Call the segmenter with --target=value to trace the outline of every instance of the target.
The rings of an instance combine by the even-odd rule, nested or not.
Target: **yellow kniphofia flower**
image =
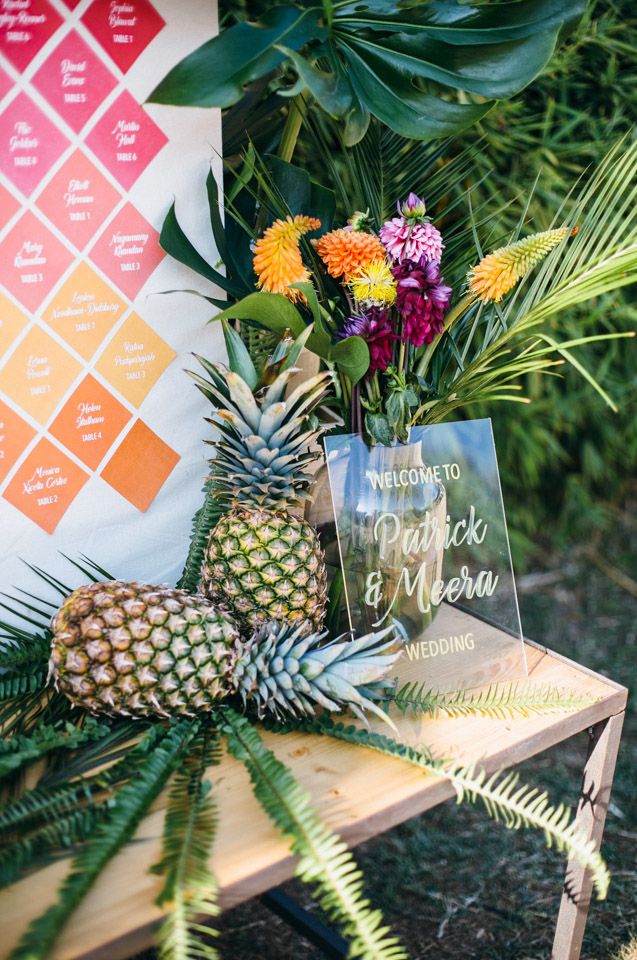
[[[293,218],[289,216],[285,219],[278,219],[267,229],[255,244],[253,263],[257,279],[257,286],[264,291],[283,294],[293,301],[303,297],[299,291],[290,287],[293,284],[309,280],[309,273],[303,263],[298,241],[302,235],[320,227],[320,220],[306,216],[298,215]]]
[[[560,243],[569,232],[570,227],[562,227],[537,233],[500,248],[483,257],[479,264],[471,269],[468,274],[469,290],[484,302],[499,302],[518,282],[521,278],[533,268],[556,246]]]
[[[375,260],[368,264],[356,273],[349,281],[349,286],[357,303],[366,306],[390,306],[395,302],[397,294],[396,281],[387,262],[383,260]]]

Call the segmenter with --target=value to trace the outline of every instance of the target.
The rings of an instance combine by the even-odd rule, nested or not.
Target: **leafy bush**
[[[507,511],[517,565],[524,568],[548,547],[572,545],[576,540],[589,540],[593,530],[612,520],[603,504],[622,500],[633,486],[637,468],[637,379],[634,341],[608,341],[587,349],[584,359],[594,376],[600,379],[619,408],[615,415],[569,366],[560,378],[541,377],[526,386],[534,401],[529,407],[501,404],[488,413],[493,415]],[[637,67],[637,8],[625,0],[595,0],[571,40],[561,47],[540,79],[514,101],[503,103],[476,129],[463,137],[463,145],[478,145],[475,178],[489,175],[476,194],[497,194],[504,203],[526,194],[540,173],[528,214],[528,226],[544,230],[574,177],[603,156],[610,141],[625,132],[628,137],[637,118],[637,88],[632,81]],[[634,330],[637,312],[633,287],[599,298],[595,303],[560,316],[560,329],[568,338],[596,331]],[[501,211],[499,230],[513,229],[518,209]],[[541,530],[544,542],[537,542]]]

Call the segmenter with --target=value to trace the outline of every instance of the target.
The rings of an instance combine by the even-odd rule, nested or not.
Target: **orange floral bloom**
[[[329,274],[335,278],[343,277],[347,281],[354,275],[374,261],[384,260],[386,255],[385,249],[378,238],[372,234],[360,231],[341,228],[327,233],[314,243],[315,248],[323,261]]]
[[[303,263],[298,241],[302,235],[321,226],[319,219],[298,215],[293,218],[289,216],[284,220],[278,219],[266,230],[256,243],[254,251],[253,265],[258,278],[257,286],[267,292],[283,294],[293,301],[302,299],[300,291],[290,288],[292,284],[309,280],[309,274]]]

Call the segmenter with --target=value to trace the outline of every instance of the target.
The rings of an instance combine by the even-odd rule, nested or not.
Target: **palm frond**
[[[298,723],[294,728],[329,736],[399,758],[432,774],[446,779],[453,785],[459,803],[465,798],[474,803],[480,798],[488,813],[494,820],[501,820],[507,828],[534,827],[544,834],[548,846],[566,853],[590,871],[599,899],[606,897],[611,875],[593,841],[586,837],[572,818],[570,810],[561,803],[556,808],[550,804],[547,793],[520,783],[518,775],[512,772],[503,774],[499,771],[491,775],[474,765],[465,765],[456,761],[449,763],[380,734],[334,722],[325,716],[315,720]]]
[[[465,690],[446,693],[433,690],[423,682],[414,681],[405,684],[384,700],[387,707],[397,709],[403,714],[409,713],[432,716],[443,715],[450,718],[456,718],[474,715],[500,719],[562,711],[566,712],[582,708],[595,702],[594,697],[571,690],[564,690],[554,686],[525,683],[497,684],[477,693]]]
[[[43,686],[46,680],[46,670],[36,671],[32,673],[21,673],[14,676],[10,674],[0,676],[0,702],[21,699],[27,694],[32,694],[38,692]]]
[[[172,725],[142,764],[138,766],[135,777],[118,791],[105,818],[74,860],[70,872],[61,885],[57,902],[33,921],[10,956],[10,960],[45,960],[51,953],[52,947],[65,922],[86,894],[106,864],[132,836],[142,818],[182,759],[185,750],[198,729],[195,721],[180,721]]]
[[[38,781],[40,787],[53,787],[77,778],[94,775],[95,771],[99,769],[103,775],[118,761],[136,755],[140,760],[149,750],[149,741],[147,737],[150,721],[141,718],[127,719],[121,718],[117,719],[101,717],[108,727],[108,732],[95,738],[89,738],[82,748],[62,757],[60,763],[49,765]],[[83,722],[84,714],[79,711],[75,711],[76,722]]]
[[[230,709],[226,709],[220,719],[221,726],[228,739],[228,747],[231,753],[245,764],[251,778],[255,795],[273,821],[292,842],[292,852],[300,858],[295,871],[301,879],[316,886],[319,902],[324,910],[341,924],[350,941],[350,957],[363,957],[367,960],[406,960],[406,952],[384,924],[380,911],[371,908],[368,901],[361,897],[363,878],[345,844],[323,824],[311,806],[308,795],[303,791],[288,769],[266,747],[250,722]]]
[[[21,833],[18,838],[0,849],[0,887],[5,887],[15,882],[31,867],[42,864],[58,856],[66,854],[77,844],[87,840],[92,834],[100,819],[106,815],[108,811],[106,804],[91,806],[85,806],[58,817],[54,821],[42,823],[30,831]]]
[[[207,767],[212,763],[218,763],[220,758],[219,735],[204,732],[193,746],[182,770],[176,775],[170,793],[165,819],[161,861],[153,868],[153,872],[166,875],[165,885],[157,901],[158,905],[170,904],[170,912],[159,929],[157,940],[160,960],[217,960],[218,953],[207,940],[217,932],[201,923],[200,917],[212,918],[218,916],[217,884],[208,862],[217,827],[217,815],[215,805],[210,793],[211,785],[204,778]]]
[[[631,212],[637,201],[637,143],[626,145],[621,141],[607,155],[591,178],[556,216],[579,229],[576,236],[564,239],[533,274],[522,281],[503,306],[496,305],[482,312],[479,337],[475,330],[476,315],[482,308],[475,303],[466,310],[462,321],[445,335],[436,349],[435,381],[441,384],[438,394],[425,414],[427,422],[441,421],[458,407],[492,398],[512,381],[528,373],[544,372],[559,362],[577,362],[571,349],[593,341],[632,334],[603,334],[596,337],[581,337],[568,344],[552,338],[548,348],[540,337],[533,341],[534,331],[555,315],[578,304],[637,281],[637,222]],[[605,398],[605,393],[590,374],[585,375]],[[454,341],[455,351],[445,351],[450,339]],[[465,347],[469,335],[472,339],[470,350]]]

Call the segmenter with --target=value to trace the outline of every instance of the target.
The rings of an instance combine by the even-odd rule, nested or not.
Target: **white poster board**
[[[162,221],[175,197],[179,219],[196,246],[211,263],[216,262],[205,198],[205,179],[211,163],[220,180],[221,128],[219,111],[145,104],[146,98],[171,67],[217,31],[217,4],[212,0],[0,0],[0,590],[34,586],[34,577],[22,561],[38,564],[66,582],[73,577],[59,550],[74,558],[84,553],[117,576],[156,582],[176,581],[188,547],[191,519],[202,500],[201,490],[206,474],[207,403],[182,368],[196,369],[192,351],[217,360],[224,356],[220,328],[205,324],[215,310],[202,299],[184,294],[160,295],[159,291],[192,288],[220,297],[220,293],[165,255],[157,243]]]

